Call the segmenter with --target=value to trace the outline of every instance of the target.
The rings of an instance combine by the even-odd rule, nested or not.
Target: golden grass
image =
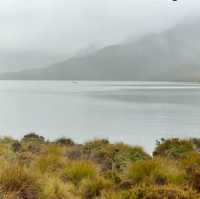
[[[89,161],[70,161],[66,166],[63,171],[62,177],[64,180],[65,181],[69,181],[75,184],[76,185],[80,183],[83,179],[87,178],[91,178],[95,177],[98,173],[98,167],[93,163]]]
[[[29,199],[37,199],[39,196],[40,188],[37,177],[33,175],[30,171],[25,168],[21,166],[16,164],[17,165],[5,165],[1,168],[0,175],[0,190],[4,197],[10,197],[14,195],[18,197],[18,198]]]
[[[104,139],[97,139],[81,145],[75,144],[72,140],[65,138],[58,139],[57,141],[47,141],[42,137],[35,134],[31,134],[18,141],[11,138],[0,138],[0,199],[200,199],[200,152],[199,154],[200,143],[199,139],[182,140],[178,139],[166,140],[162,140],[157,146],[153,156],[149,155],[140,147],[135,147],[121,143],[113,144]]]
[[[147,184],[155,184],[162,185],[170,183],[177,184],[184,184],[186,176],[185,172],[180,165],[176,162],[175,161],[163,158],[154,158],[156,159],[138,161],[129,166],[129,168],[127,172],[127,175],[128,179],[132,180],[134,184],[146,183]]]

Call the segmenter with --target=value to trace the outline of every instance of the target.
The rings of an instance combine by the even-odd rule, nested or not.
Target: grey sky
[[[193,15],[197,15],[200,9],[200,1],[196,0],[180,0],[176,3],[171,0],[0,0],[0,50],[34,50],[58,52],[69,52],[77,50],[91,44],[95,43],[100,45],[105,44],[117,43],[133,35],[143,34],[147,32],[153,32],[161,30],[170,26]]]

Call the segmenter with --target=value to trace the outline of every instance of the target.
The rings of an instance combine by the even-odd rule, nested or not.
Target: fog
[[[198,13],[200,6],[200,2],[196,0],[181,0],[174,2],[171,0],[83,0],[9,0],[1,0],[0,3],[0,52],[11,51],[41,51],[63,53],[71,53],[92,45],[99,47],[115,43],[120,43],[121,41],[151,32],[157,32],[166,29],[180,21],[183,21],[194,16]]]

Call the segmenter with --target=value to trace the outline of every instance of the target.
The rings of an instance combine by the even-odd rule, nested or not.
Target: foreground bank
[[[41,136],[32,133],[24,136],[21,140],[15,140],[11,138],[0,138],[0,199],[90,199],[94,198],[105,199],[196,199],[200,198],[200,139],[181,140],[179,139],[162,139],[156,142],[156,147],[152,156],[148,154],[140,147],[131,146],[121,143],[111,144],[108,140],[102,139],[90,141],[84,144],[75,144],[71,139],[61,138],[55,141],[48,141]]]

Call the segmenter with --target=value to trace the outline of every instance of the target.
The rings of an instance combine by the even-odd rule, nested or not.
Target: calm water
[[[189,83],[161,83],[157,82],[153,83],[137,82],[66,82],[44,81],[35,82],[33,81],[0,81],[0,129],[1,135],[10,135],[16,137],[20,137],[25,133],[33,131],[51,139],[62,136],[66,136],[74,139],[78,142],[82,142],[94,138],[107,138],[113,141],[122,141],[136,145],[142,145],[147,151],[152,151],[156,139],[163,137],[200,137],[200,85]]]

